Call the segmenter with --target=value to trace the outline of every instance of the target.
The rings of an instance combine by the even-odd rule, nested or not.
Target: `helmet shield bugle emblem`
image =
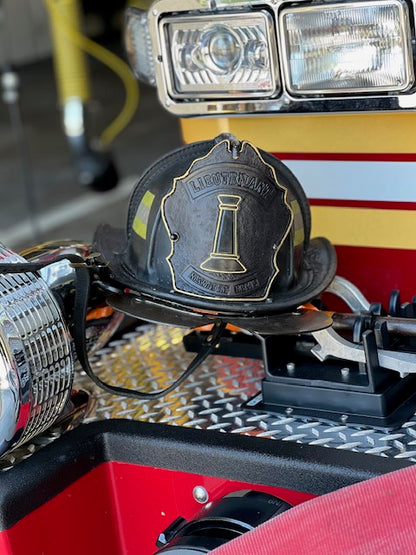
[[[287,200],[287,189],[278,183],[273,167],[265,163],[257,149],[247,142],[243,142],[238,152],[233,151],[229,140],[223,140],[204,157],[195,160],[185,174],[175,179],[171,190],[162,200],[162,215],[171,243],[171,251],[167,259],[171,271],[174,290],[197,297],[227,300],[264,300],[268,295],[271,285],[279,270],[276,261],[277,254],[291,229],[293,214]]]

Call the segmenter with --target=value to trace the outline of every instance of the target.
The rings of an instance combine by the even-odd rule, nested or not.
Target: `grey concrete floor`
[[[78,184],[70,150],[62,130],[52,64],[51,60],[45,60],[17,69],[20,80],[20,110],[24,128],[25,141],[29,162],[30,195],[24,184],[21,159],[15,140],[7,106],[0,99],[0,241],[16,251],[46,240],[70,238],[89,242],[98,223],[104,221],[116,226],[124,226],[127,210],[129,195],[134,185],[134,179],[155,159],[181,144],[179,122],[164,111],[157,100],[155,90],[141,85],[139,107],[133,120],[112,144],[111,150],[120,175],[118,188],[106,193],[92,192]],[[98,63],[90,63],[94,99],[91,104],[89,117],[90,129],[98,133],[115,117],[122,105],[124,97],[123,87],[116,76]]]

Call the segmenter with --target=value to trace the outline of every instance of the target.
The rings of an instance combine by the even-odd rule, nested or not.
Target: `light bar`
[[[293,7],[283,10],[280,17],[280,32],[282,39],[285,80],[288,91],[294,95],[311,95],[333,93],[346,93],[386,91],[404,91],[412,85],[414,79],[411,57],[409,16],[407,5],[399,0],[343,3],[305,7]]]
[[[163,56],[164,71],[168,79],[168,94],[173,98],[206,97],[221,97],[246,96],[267,97],[273,95],[278,88],[277,51],[274,36],[272,18],[268,12],[261,11],[248,14],[236,13],[227,15],[168,17],[161,21],[161,33],[165,41]]]

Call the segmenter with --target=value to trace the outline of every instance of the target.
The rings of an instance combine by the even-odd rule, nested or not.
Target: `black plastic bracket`
[[[416,411],[416,376],[412,375],[402,378],[396,372],[380,368],[377,348],[386,348],[389,338],[384,325],[377,325],[374,330],[368,329],[360,334],[365,355],[366,363],[358,363],[335,359],[322,362],[310,358],[308,345],[304,345],[304,356],[298,338],[285,338],[278,347],[275,336],[261,337],[265,370],[265,378],[262,383],[262,394],[245,404],[246,408],[286,414],[293,416],[305,416],[336,423],[360,425],[383,429],[397,429]]]
[[[370,314],[358,315],[352,338],[362,343],[365,354],[366,363],[358,363],[334,359],[320,362],[311,355],[311,348],[315,343],[307,336],[258,336],[254,337],[243,334],[230,334],[222,339],[215,350],[215,354],[263,359],[265,372],[261,393],[244,404],[244,408],[299,417],[307,417],[338,424],[349,424],[387,430],[399,428],[416,410],[416,376],[412,375],[402,378],[396,372],[380,368],[377,350],[395,348],[384,324],[377,322],[373,327]],[[184,338],[185,347],[191,351],[197,351],[204,340],[204,332],[193,332]]]
[[[393,375],[373,391],[370,385],[365,382],[365,376],[361,374],[357,364],[342,364],[335,362],[324,363],[297,361],[290,361],[285,369],[280,366],[267,373],[262,383],[262,393],[245,403],[245,408],[287,415],[293,417],[307,417],[338,424],[348,424],[389,430],[399,428],[416,410],[416,379],[413,375],[402,378]]]

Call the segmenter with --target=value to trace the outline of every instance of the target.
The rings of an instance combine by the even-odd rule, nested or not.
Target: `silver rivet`
[[[203,504],[207,503],[209,499],[209,495],[206,489],[202,486],[195,486],[193,490],[193,496],[196,501],[201,504]]]
[[[348,419],[348,415],[343,414],[341,417],[341,422],[345,423]]]
[[[290,415],[291,414],[293,413],[293,408],[289,407],[285,409],[286,414]]]
[[[349,375],[350,371],[351,370],[347,367],[345,367],[341,369],[341,375],[345,377]]]
[[[293,372],[295,369],[295,363],[293,362],[288,362],[286,365],[286,367],[288,371],[289,372]]]

